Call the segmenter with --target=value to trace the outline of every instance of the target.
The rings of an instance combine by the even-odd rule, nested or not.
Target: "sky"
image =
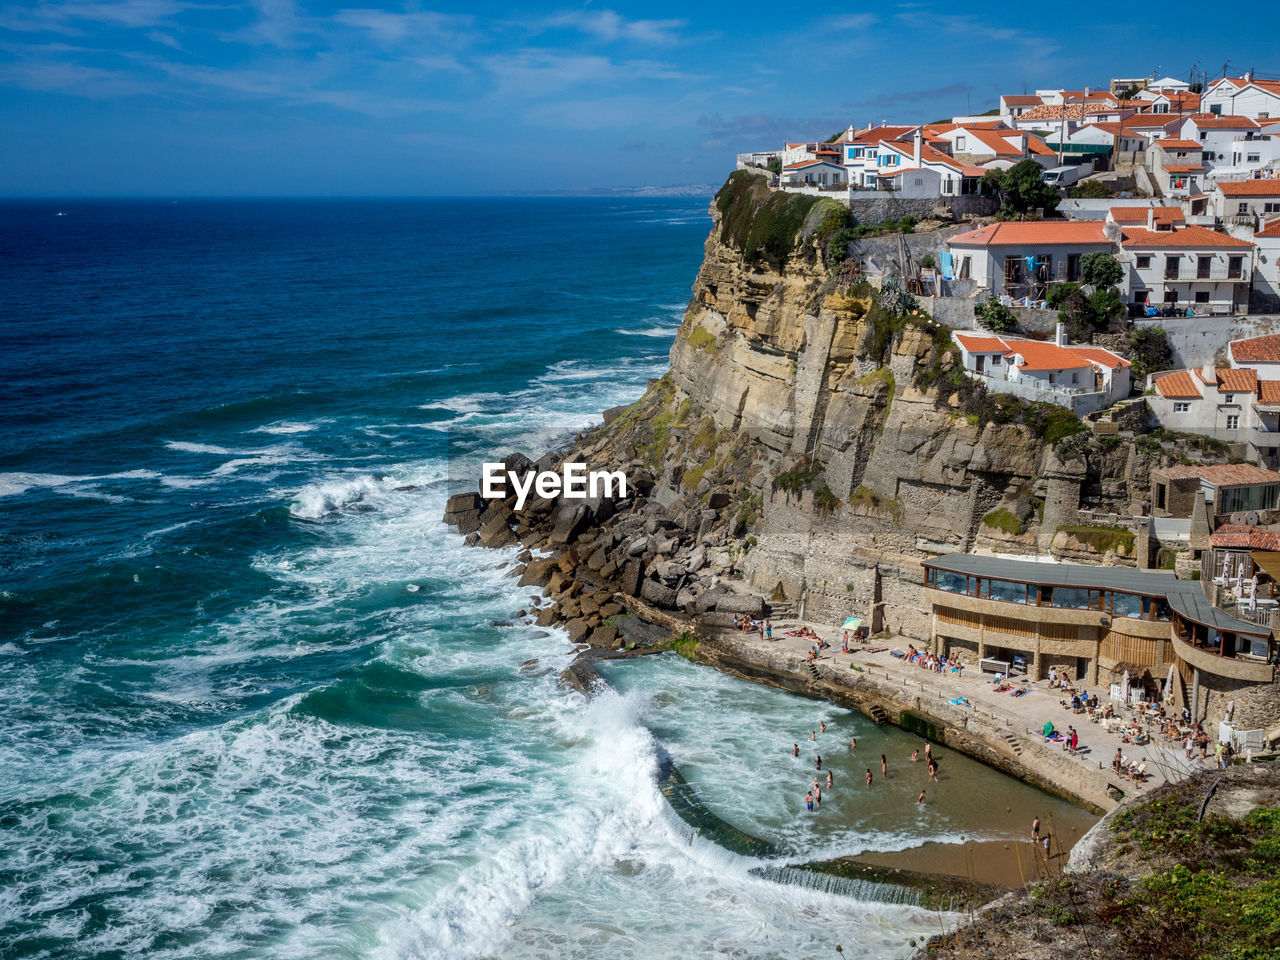
[[[490,195],[624,186],[720,183],[740,151],[778,147],[783,140],[823,139],[851,124],[923,122],[992,108],[1000,95],[1050,87],[1104,86],[1111,76],[1174,75],[1200,70],[1280,77],[1280,50],[1271,31],[1245,29],[1255,6],[1259,24],[1271,18],[1262,4],[1235,5],[1231,17],[1168,15],[1141,4],[1116,4],[1105,17],[1088,5],[918,2],[838,7],[747,0],[632,4],[436,4],[301,0],[51,0],[0,4],[0,196],[335,196]]]

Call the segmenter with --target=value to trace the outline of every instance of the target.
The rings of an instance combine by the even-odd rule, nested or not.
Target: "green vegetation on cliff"
[[[1128,556],[1132,555],[1135,542],[1134,532],[1123,528],[1103,526],[1067,525],[1058,527],[1057,532],[1065,533],[1088,546],[1095,552],[1104,554],[1110,550]]]
[[[742,170],[733,172],[715,196],[715,205],[722,216],[720,241],[739,249],[747,260],[767,259],[776,263],[784,262],[794,251],[808,222],[816,233],[825,230],[827,237],[848,220],[848,211],[843,205],[829,199],[770,190],[765,178],[749,171]]]

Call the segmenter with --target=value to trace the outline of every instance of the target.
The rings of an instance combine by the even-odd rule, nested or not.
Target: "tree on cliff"
[[[1039,208],[1048,213],[1056,209],[1059,202],[1059,196],[1056,189],[1044,183],[1042,179],[1043,168],[1034,160],[1024,159],[1007,170],[989,170],[983,175],[982,183],[994,190],[1001,201],[1003,214],[1025,214]]]

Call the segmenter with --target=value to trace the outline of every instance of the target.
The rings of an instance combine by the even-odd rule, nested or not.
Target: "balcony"
[[[1180,636],[1175,629],[1173,633],[1173,644],[1178,657],[1193,667],[1217,676],[1254,683],[1270,683],[1273,677],[1274,669],[1268,661],[1238,656],[1224,656],[1214,648],[1197,646]]]
[[[1176,268],[1171,269],[1167,268],[1164,271],[1163,278],[1166,280],[1175,280],[1179,279],[1179,270]]]

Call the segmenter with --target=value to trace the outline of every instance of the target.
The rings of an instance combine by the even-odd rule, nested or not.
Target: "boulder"
[[[607,648],[611,647],[616,643],[618,636],[618,631],[616,626],[609,624],[601,624],[591,632],[588,642],[594,647]]]
[[[719,628],[732,628],[733,624],[733,614],[729,612],[707,612],[700,617],[700,622],[705,626]]]
[[[557,510],[554,516],[554,525],[549,539],[552,544],[571,544],[589,526],[590,520],[587,508],[580,503],[566,503]]]
[[[542,586],[548,584],[552,575],[556,572],[556,558],[543,558],[532,560],[528,563],[520,580],[520,585],[529,585]]]
[[[576,643],[584,642],[590,630],[590,626],[585,619],[577,618],[569,621],[565,626],[571,642]]]
[[[686,586],[679,589],[676,596],[676,604],[679,609],[689,611],[693,610],[696,599],[696,597],[692,589]]]
[[[468,547],[475,547],[479,542],[480,536],[478,531],[467,534],[464,540],[464,545]]]
[[[633,559],[628,561],[622,570],[619,585],[622,592],[630,596],[638,595],[643,577],[644,563],[638,559]]]
[[[649,547],[649,542],[647,537],[639,537],[629,542],[626,548],[626,555],[632,557],[638,557],[647,551]]]
[[[600,606],[593,598],[584,596],[578,601],[581,614],[588,617],[597,614],[600,610]]]
[[[484,546],[495,548],[507,546],[517,542],[514,532],[510,528],[505,517],[500,515],[486,521],[479,531],[479,540]]]
[[[591,555],[586,562],[587,567],[594,571],[600,571],[608,561],[609,557],[607,550],[602,547],[598,547]]]
[[[758,616],[763,614],[765,610],[765,602],[763,598],[755,595],[729,594],[718,600],[715,608],[716,612],[747,614]]]
[[[673,587],[651,580],[645,580],[641,589],[641,598],[657,606],[668,608],[674,608],[676,600],[676,591]]]
[[[446,515],[445,522],[454,525],[460,534],[468,534],[479,530],[481,526],[481,512],[478,508],[450,515]]]
[[[560,571],[566,574],[571,574],[578,565],[579,561],[578,550],[574,547],[570,547],[559,556],[557,566]]]
[[[582,612],[577,601],[573,599],[569,599],[562,602],[560,612],[562,617],[569,619],[574,619],[582,616]]]
[[[554,605],[543,608],[539,610],[535,619],[535,624],[542,627],[550,626],[556,622],[557,618],[557,611]]]
[[[453,515],[481,509],[482,502],[478,492],[472,492],[456,494],[448,498],[445,509],[446,522],[451,522],[448,518]]]
[[[700,546],[694,549],[685,565],[687,570],[691,572],[696,572],[706,565],[707,555],[705,547]]]
[[[600,615],[606,620],[625,612],[625,608],[620,604],[615,601],[610,601],[601,605],[600,610]]]
[[[601,577],[607,580],[614,578],[618,571],[618,565],[611,559],[600,568],[599,573]]]
[[[729,493],[723,490],[711,491],[707,499],[707,504],[710,509],[720,510],[728,506],[731,500]]]

